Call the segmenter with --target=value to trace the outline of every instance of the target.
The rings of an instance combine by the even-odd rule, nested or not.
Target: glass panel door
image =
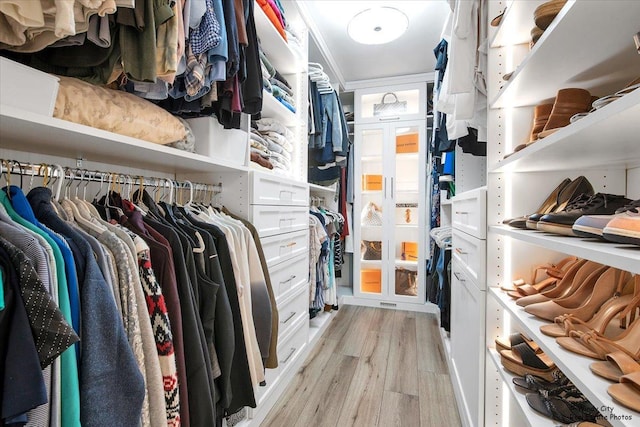
[[[393,208],[392,232],[390,241],[393,246],[391,254],[392,269],[391,281],[392,279],[391,291],[394,295],[401,296],[418,297],[418,279],[419,261],[422,257],[424,248],[421,247],[420,213],[424,208],[421,193],[421,167],[420,144],[423,139],[423,133],[420,125],[415,122],[399,123],[391,129],[392,144],[395,150],[394,163],[394,170],[390,185],[390,196]]]
[[[383,245],[383,226],[385,213],[383,209],[385,182],[383,163],[383,153],[385,130],[382,126],[378,128],[366,128],[361,131],[359,141],[361,183],[360,254],[360,291],[364,293],[382,294],[383,274],[383,262],[385,258],[386,249]]]

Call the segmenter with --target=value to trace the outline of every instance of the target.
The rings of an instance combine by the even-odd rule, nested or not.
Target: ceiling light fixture
[[[408,17],[398,9],[390,7],[379,7],[362,11],[353,17],[348,24],[348,33],[350,37],[358,43],[374,45],[388,43],[398,38],[405,33],[408,27]]]

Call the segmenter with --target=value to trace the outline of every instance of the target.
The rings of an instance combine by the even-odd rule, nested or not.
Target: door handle
[[[390,189],[391,195],[391,199],[395,198],[394,197],[394,179],[395,178],[391,177],[391,191]]]

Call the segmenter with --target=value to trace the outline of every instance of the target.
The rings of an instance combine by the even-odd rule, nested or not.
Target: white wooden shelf
[[[290,127],[298,125],[298,120],[295,113],[290,110],[280,102],[270,93],[263,89],[263,102],[262,117],[269,118],[273,118],[278,120],[283,124]]]
[[[261,7],[256,3],[254,6],[254,16],[256,29],[260,39],[260,45],[271,64],[282,74],[293,74],[302,71],[307,64],[302,64],[296,53],[292,50],[287,41],[284,40],[263,11]]]
[[[7,106],[0,106],[0,148],[21,151],[108,163],[135,168],[143,168],[177,174],[183,173],[204,172],[248,171],[247,167],[237,166],[232,163],[142,140],[63,120],[41,115]]]
[[[506,10],[497,29],[496,29],[493,37],[490,43],[490,47],[495,47],[508,46],[529,43],[531,39],[530,30],[535,26],[534,19],[534,10],[541,4],[545,3],[545,0],[521,0],[519,1],[512,1]]]
[[[640,130],[640,90],[635,90],[581,119],[540,140],[496,163],[489,171],[496,172],[521,171],[538,171],[572,169],[581,169],[593,167],[631,167],[640,165],[640,153],[638,142]],[[590,155],[580,155],[586,152]]]
[[[634,273],[640,275],[640,247],[636,246],[576,237],[572,237],[552,234],[534,230],[523,230],[505,226],[490,226],[489,231],[525,242],[537,245],[541,247],[590,260]]]
[[[315,193],[326,194],[331,195],[335,194],[337,188],[333,187],[328,187],[317,185],[318,184],[309,183],[309,188],[310,192]]]
[[[526,400],[526,393],[514,385],[512,380],[515,376],[503,368],[499,353],[494,349],[489,348],[487,351],[488,352],[488,356],[496,366],[497,370],[505,385],[523,413],[525,419],[530,427],[548,427],[552,425],[557,425],[558,422],[543,416],[532,409]]]
[[[541,333],[539,327],[551,323],[540,319],[525,312],[523,308],[516,305],[514,300],[505,293],[496,288],[490,288],[490,294],[505,310],[513,321],[517,322],[525,333],[539,345],[547,355],[551,357],[557,366],[589,400],[597,408],[612,407],[615,418],[609,417],[609,422],[614,426],[628,426],[637,425],[640,414],[614,402],[607,392],[607,388],[613,383],[592,373],[589,367],[595,360],[565,350],[556,343],[555,338],[547,336]],[[610,413],[601,413],[606,417]]]
[[[633,0],[606,1],[606,7],[602,2],[569,0],[529,53],[490,103],[490,108],[497,108],[535,105],[553,98],[559,89],[570,87],[577,87],[587,89],[597,96],[605,96],[621,89],[638,76],[640,65],[640,56],[636,52],[632,37],[638,30],[638,18],[640,14],[640,2]],[[514,24],[532,28],[523,22]]]
[[[395,267],[399,267],[412,269],[413,268],[417,268],[418,264],[418,262],[416,261],[412,261],[399,259],[395,259]]]

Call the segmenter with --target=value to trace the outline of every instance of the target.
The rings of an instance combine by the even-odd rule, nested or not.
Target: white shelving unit
[[[517,306],[512,298],[505,293],[495,288],[491,288],[490,294],[519,326],[525,334],[539,344],[543,351],[553,359],[557,366],[585,395],[596,408],[615,408],[614,415],[625,420],[637,420],[640,415],[614,401],[606,391],[611,382],[592,373],[588,366],[596,360],[566,351],[556,343],[555,338],[542,334],[539,327],[550,323],[529,314],[521,307]],[[621,421],[612,417],[608,420],[615,426],[628,426],[634,424],[627,421]],[[603,413],[602,415],[606,416],[611,414]]]
[[[11,150],[34,152],[40,154],[87,160],[138,168],[142,168],[176,174],[211,171],[226,172],[248,171],[248,168],[242,167],[210,157],[192,153],[91,127],[6,106],[0,106],[0,127],[2,138],[0,148]]]
[[[633,0],[606,2],[569,0],[510,78],[494,97],[489,97],[491,108],[531,106],[554,97],[561,87],[581,87],[589,90],[595,95],[604,96],[617,91],[627,83],[638,77],[638,59],[632,55],[634,51],[632,37],[638,30],[637,24],[640,11],[640,4]],[[511,40],[511,33],[506,30],[512,27],[530,30],[532,26],[528,19],[518,13],[504,15],[502,24],[505,40]],[[518,44],[523,39],[516,36],[506,47]],[[587,46],[589,54],[580,54]],[[511,4],[528,3],[514,0]]]
[[[522,230],[504,226],[490,226],[489,231],[497,234],[510,237],[523,242],[531,243],[541,248],[560,252],[587,259],[637,274],[640,274],[640,250],[637,246],[618,244],[592,239],[563,236],[532,230]]]
[[[545,2],[545,0],[527,0],[525,1],[513,1],[510,6],[506,8],[501,22],[490,43],[490,47],[499,47],[509,45],[527,44],[530,40],[530,30],[535,25],[533,17],[534,12],[537,7]]]
[[[511,155],[505,159],[498,159],[493,169],[494,172],[527,171],[541,171],[609,166],[631,166],[640,162],[640,154],[637,149],[640,132],[640,91],[636,90],[590,114],[584,118],[529,146],[522,150]],[[589,153],[589,156],[576,155],[579,153]],[[615,135],[615,142],[611,140]]]
[[[515,400],[520,411],[524,414],[528,427],[549,427],[549,419],[541,415],[532,409],[531,409],[526,400],[526,393],[520,390],[513,384],[512,380],[514,376],[502,367],[500,356],[496,350],[490,348],[488,351],[488,357],[493,363],[505,385],[508,387],[509,392]]]
[[[521,394],[511,383],[511,376],[501,367],[493,339],[518,331],[530,336],[614,426],[637,426],[640,415],[613,400],[605,391],[611,383],[591,373],[589,366],[594,360],[564,350],[552,338],[540,333],[539,327],[547,323],[528,314],[498,288],[516,277],[527,277],[533,265],[557,260],[569,254],[640,274],[640,248],[590,239],[565,237],[531,230],[521,230],[501,225],[502,220],[534,212],[542,199],[565,177],[587,176],[596,192],[623,194],[632,199],[640,199],[640,146],[637,142],[640,132],[640,90],[630,93],[549,136],[506,158],[516,145],[527,141],[533,121],[534,106],[552,100],[559,89],[571,87],[583,88],[598,96],[608,95],[621,89],[639,75],[640,61],[631,37],[638,31],[640,3],[632,1],[599,2],[569,0],[532,49],[527,52],[533,11],[542,1],[517,1],[489,0],[489,16],[493,17],[507,7],[499,28],[491,30],[488,78],[489,104],[489,131],[487,184],[488,188],[487,281],[486,320],[485,425],[521,425],[523,420],[530,425],[551,425],[558,424],[531,410]],[[512,77],[505,83],[501,75],[515,69]],[[589,45],[589,56],[577,53]]]

